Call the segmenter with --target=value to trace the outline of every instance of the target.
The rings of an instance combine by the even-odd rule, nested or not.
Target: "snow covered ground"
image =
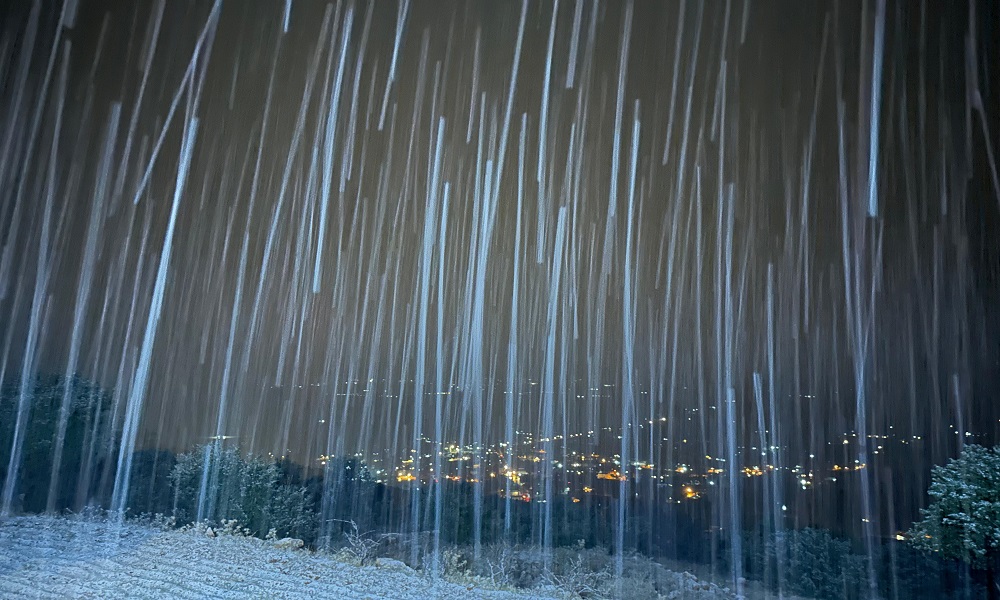
[[[167,531],[126,523],[46,517],[18,517],[0,521],[0,598],[82,598],[139,598],[229,599],[325,598],[348,599],[389,598],[401,599],[464,598],[517,599],[555,597],[492,590],[430,579],[406,568],[358,567],[334,560],[329,554],[279,548],[263,540],[222,535],[212,538],[189,531]]]

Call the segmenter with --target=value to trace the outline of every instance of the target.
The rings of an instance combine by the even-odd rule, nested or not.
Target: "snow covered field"
[[[335,561],[330,555],[299,550],[281,549],[260,539],[228,536],[208,537],[191,532],[162,530],[131,524],[46,517],[18,517],[0,521],[0,598],[101,598],[179,598],[192,599],[215,598],[326,598],[347,599],[392,598],[400,599],[463,598],[521,599],[547,597],[527,594],[489,590],[480,587],[431,580],[405,568],[359,567]]]

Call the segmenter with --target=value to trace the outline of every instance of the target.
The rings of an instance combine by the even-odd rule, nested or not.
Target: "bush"
[[[174,497],[174,515],[180,523],[189,523],[199,518],[199,502],[202,508],[201,520],[215,522],[235,520],[257,537],[263,537],[272,528],[279,537],[295,537],[310,543],[315,540],[316,530],[315,511],[305,488],[279,484],[280,472],[278,466],[254,457],[243,457],[236,448],[223,448],[218,445],[201,446],[190,453],[180,454],[170,476]],[[205,471],[206,457],[209,461],[207,485],[203,486]],[[202,487],[206,487],[205,498],[200,498]]]
[[[955,571],[954,566],[945,563],[931,554],[915,549],[908,544],[896,544],[884,548],[880,562],[882,590],[883,598],[905,598],[913,600],[935,600],[946,597],[948,587],[945,575],[948,570]]]
[[[614,576],[614,556],[602,547],[586,548],[580,543],[572,547],[552,548],[550,570],[545,570],[542,549],[532,546],[516,546],[502,543],[483,548],[481,560],[467,569],[473,576],[486,581],[498,588],[543,589],[558,590],[571,598],[626,598],[633,600],[683,599],[692,600],[713,600],[733,597],[727,590],[689,574],[671,571],[650,558],[635,553],[624,556],[623,572],[621,577]],[[464,555],[459,551],[449,551],[449,556]]]
[[[166,513],[172,512],[173,496],[171,492],[170,477],[178,457],[169,451],[147,449],[136,451],[133,456],[127,507],[128,513],[132,515]]]
[[[836,538],[827,530],[807,528],[778,533],[768,546],[770,563],[780,559],[784,566],[780,583],[782,589],[790,593],[815,598],[861,598],[865,579],[864,557],[852,553],[849,541]]]

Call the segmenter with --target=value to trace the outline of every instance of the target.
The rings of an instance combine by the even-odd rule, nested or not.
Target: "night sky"
[[[603,443],[631,445],[632,457],[649,455],[641,435],[616,439],[622,424],[663,416],[702,453],[722,455],[730,429],[741,446],[758,440],[758,421],[792,455],[823,450],[848,431],[925,437],[921,469],[956,453],[967,431],[993,441],[998,433],[1000,204],[995,159],[1000,133],[996,86],[998,9],[990,3],[844,2],[388,2],[104,2],[81,0],[78,6],[19,2],[0,18],[0,241],[0,375],[10,380],[27,373],[77,371],[115,391],[117,419],[135,422],[137,445],[186,449],[217,434],[232,435],[246,448],[298,457],[411,448],[415,427],[429,439],[495,442],[520,429],[547,435],[612,427]]]

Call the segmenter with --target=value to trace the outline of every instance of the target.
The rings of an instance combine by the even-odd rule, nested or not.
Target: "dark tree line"
[[[114,420],[112,395],[92,382],[77,376],[69,377],[47,375],[39,376],[23,385],[18,381],[0,385],[0,478],[6,485],[10,466],[15,473],[13,509],[17,512],[60,512],[66,510],[78,511],[87,505],[104,505],[110,497],[118,451],[119,433]],[[24,430],[19,463],[10,465],[19,416]]]

